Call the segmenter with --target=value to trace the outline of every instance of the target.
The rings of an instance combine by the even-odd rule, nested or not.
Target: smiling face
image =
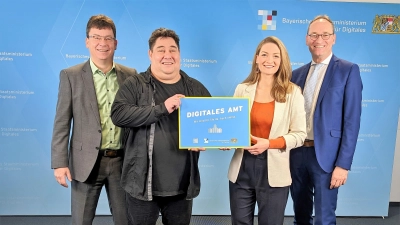
[[[148,52],[151,63],[151,71],[154,77],[160,81],[164,83],[176,83],[180,78],[180,53],[179,48],[176,43],[174,39],[170,37],[160,37],[157,38],[153,47]]]
[[[258,55],[257,54],[256,62],[260,71],[261,75],[274,75],[278,70],[280,66],[281,62],[281,53],[279,48],[276,44],[272,43],[267,43],[262,46]]]
[[[91,28],[86,39],[86,46],[89,50],[91,59],[96,65],[109,64],[113,62],[114,53],[117,47],[117,41],[114,36],[113,30],[109,28],[99,29],[95,28]]]
[[[335,41],[336,37],[334,33],[333,26],[330,22],[324,19],[318,19],[310,24],[309,28],[308,33],[306,37],[306,44],[309,48],[309,50],[312,55],[313,60],[317,63],[319,63],[326,59],[332,52],[332,47],[335,43]],[[319,35],[324,34],[331,34],[327,40],[323,40],[321,36],[317,36],[319,37],[315,40],[312,40],[308,35],[310,35],[311,34],[315,34]]]

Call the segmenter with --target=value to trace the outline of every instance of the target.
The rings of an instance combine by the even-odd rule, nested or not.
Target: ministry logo
[[[400,15],[397,16],[393,15],[376,15],[373,21],[372,33],[383,34],[400,34]]]
[[[261,25],[258,25],[258,29],[261,30],[276,30],[276,20],[273,19],[274,16],[277,16],[277,10],[258,10],[259,19],[263,22],[262,23]]]

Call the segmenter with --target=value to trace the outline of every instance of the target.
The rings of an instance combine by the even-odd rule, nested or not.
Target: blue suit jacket
[[[332,172],[335,166],[350,170],[359,132],[361,112],[362,90],[363,86],[358,65],[338,58],[333,55],[327,69],[319,94],[315,108],[313,123],[315,152],[319,164],[324,171],[328,172]],[[292,82],[298,84],[303,90],[311,62],[293,71]]]

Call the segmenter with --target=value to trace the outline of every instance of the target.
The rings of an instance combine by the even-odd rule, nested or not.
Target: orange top
[[[260,103],[254,101],[253,104],[250,115],[251,127],[251,134],[254,136],[267,139],[270,141],[270,147],[268,148],[282,149],[286,148],[285,138],[281,137],[274,139],[269,139],[269,138],[271,128],[273,120],[275,101],[270,102],[266,103]],[[253,141],[253,139],[251,144],[255,144]]]

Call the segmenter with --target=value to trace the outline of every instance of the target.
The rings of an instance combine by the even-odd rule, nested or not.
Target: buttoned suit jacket
[[[286,144],[286,149],[266,149],[268,159],[267,163],[268,169],[268,181],[271,187],[281,187],[288,186],[292,183],[289,162],[289,153],[291,149],[302,146],[306,136],[306,121],[304,105],[304,98],[299,87],[293,84],[293,92],[287,95],[286,102],[282,103],[276,101],[275,104],[273,119],[269,137],[271,140],[282,136],[285,140]],[[237,179],[242,161],[245,149],[239,148],[236,149],[229,166],[228,177],[231,182],[235,183]],[[234,97],[249,97],[250,101],[250,110],[253,104],[256,92],[257,83],[253,84],[239,84],[235,91]]]
[[[87,62],[65,69],[60,72],[60,79],[58,97],[51,146],[51,168],[69,167],[73,179],[82,182],[86,181],[95,164],[101,144],[101,124],[97,98],[94,85],[93,74],[90,65],[89,59]],[[126,67],[115,63],[115,69],[118,83],[120,86],[127,77],[137,73],[135,69]]]
[[[338,58],[333,54],[327,69],[319,93],[315,107],[313,120],[314,142],[314,146],[318,163],[324,171],[330,173],[337,166],[349,170],[352,163],[357,141],[360,125],[361,112],[362,90],[363,86],[358,65]],[[303,90],[311,64],[311,62],[293,71],[292,82],[298,84]]]

